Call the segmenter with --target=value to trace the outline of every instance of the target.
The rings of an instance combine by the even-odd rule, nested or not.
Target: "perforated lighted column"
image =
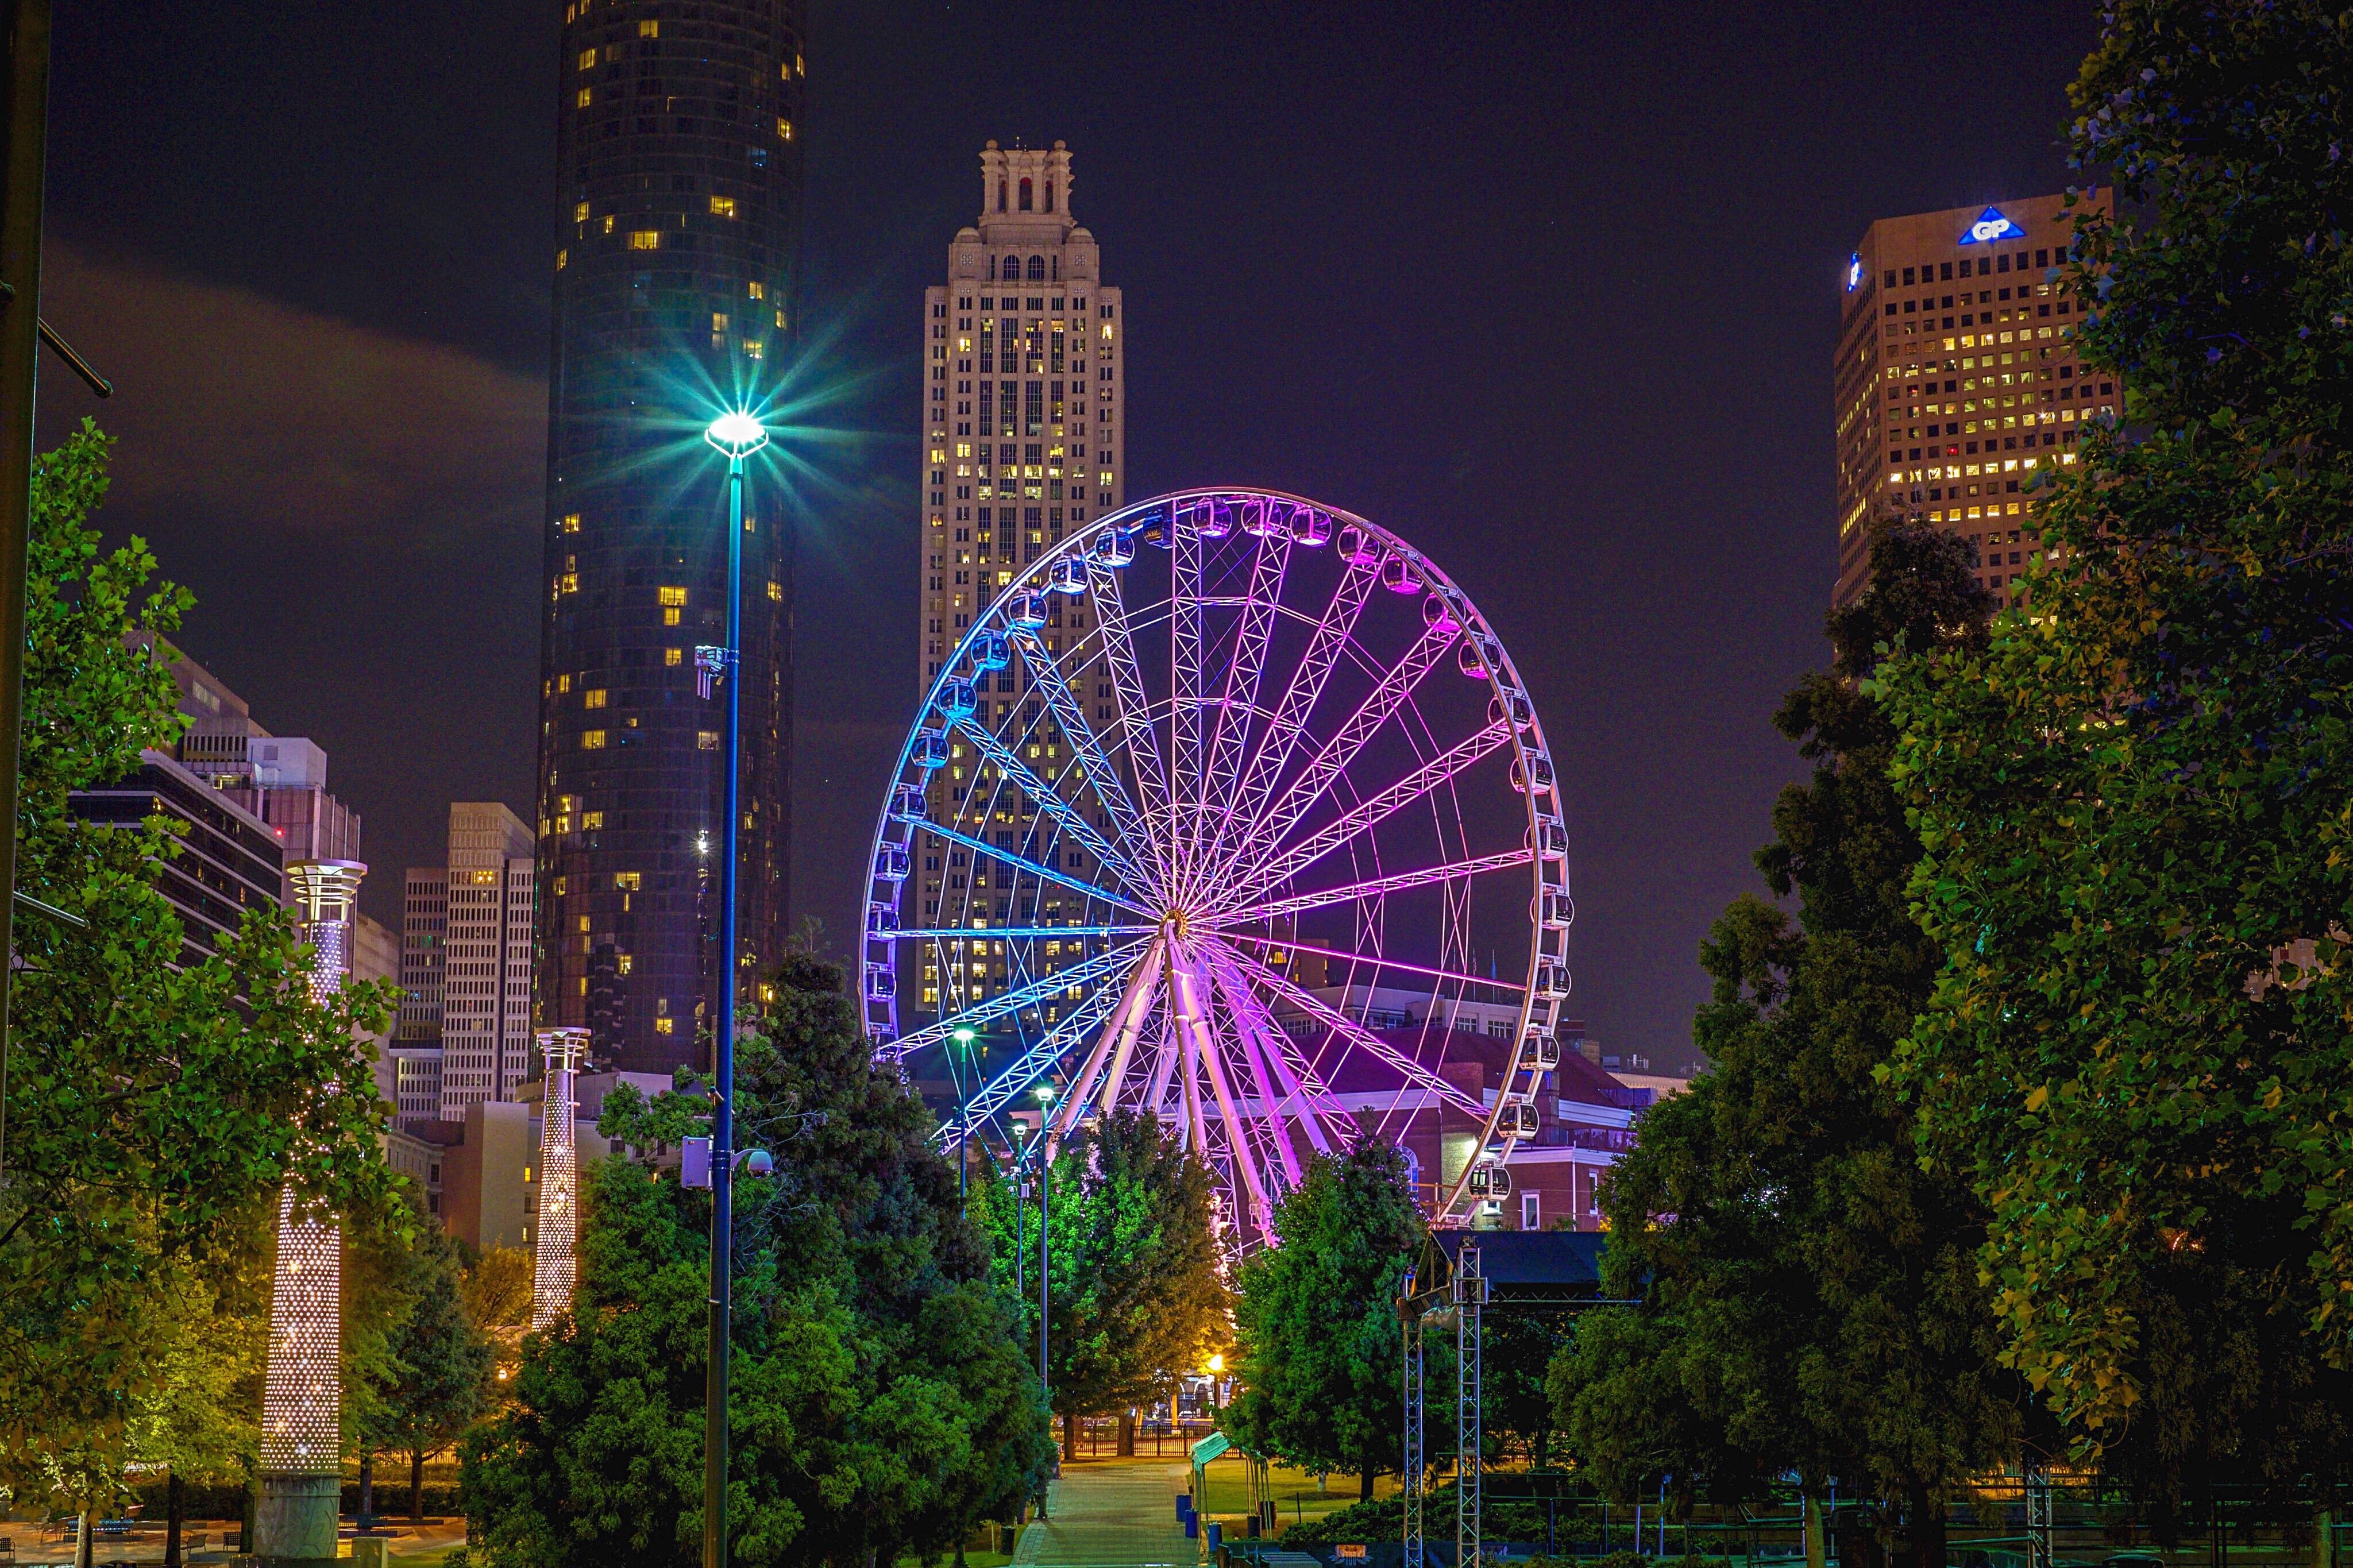
[[[576,1279],[577,1179],[575,1126],[576,1113],[575,1074],[586,1053],[589,1033],[586,1028],[563,1027],[539,1031],[538,1039],[544,1057],[544,1093],[540,1158],[540,1205],[534,1247],[533,1329],[543,1330],[570,1309]]]
[[[252,1551],[264,1561],[279,1564],[331,1563],[336,1556],[340,1483],[340,1232],[320,1217],[298,1215],[290,1186],[281,1196],[259,1449],[260,1479]],[[287,872],[314,957],[309,983],[314,997],[323,1000],[340,989],[349,973],[356,893],[367,868],[353,861],[313,860],[289,865]]]

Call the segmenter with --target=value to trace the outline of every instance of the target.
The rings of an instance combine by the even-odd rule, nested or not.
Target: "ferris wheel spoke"
[[[1096,991],[979,1089],[955,1116],[944,1122],[934,1133],[933,1142],[943,1147],[969,1135],[1046,1076],[1073,1041],[1099,1024],[1123,993],[1118,987],[1105,986]],[[1051,977],[1059,983],[1065,976]]]
[[[1211,922],[1220,928],[1241,922],[1258,922],[1330,905],[1381,897],[1388,893],[1502,869],[1526,868],[1535,858],[1529,850],[1518,850],[1425,868],[1384,878],[1306,893],[1243,909],[1219,911]]]
[[[1210,737],[1203,789],[1204,842],[1196,862],[1206,866],[1220,858],[1232,826],[1237,794],[1240,786],[1242,762],[1264,669],[1267,649],[1288,567],[1292,538],[1287,524],[1261,535],[1253,564],[1250,596],[1241,604],[1234,651]],[[1185,891],[1188,902],[1203,891],[1198,885]]]
[[[924,831],[1029,873],[1042,880],[1049,880],[1150,918],[1154,911],[1128,898],[1016,853],[1008,848],[999,847],[974,835],[934,822],[926,822]]]
[[[1052,816],[1127,888],[1138,888],[1155,895],[1158,890],[1152,878],[1105,840],[1082,810],[1036,774],[1013,751],[968,719],[958,727],[978,751],[1041,809]]]
[[[1097,982],[1113,973],[1124,974],[1126,965],[1138,961],[1145,942],[1139,940],[1120,944],[1061,970],[977,1003],[891,1041],[877,1054],[891,1058],[902,1058],[948,1039],[955,1028],[977,1026],[1014,1014],[1060,991]],[[976,938],[985,933],[967,933]]]
[[[1089,570],[1103,640],[1104,661],[1112,676],[1123,752],[1134,773],[1142,816],[1151,825],[1166,821],[1170,800],[1169,785],[1153,728],[1117,573],[1090,558]],[[1149,826],[1138,826],[1159,868],[1161,887],[1172,887],[1175,872],[1169,847]]]
[[[1480,976],[1464,972],[1422,965],[1391,958],[1243,932],[1221,931],[1220,937],[1227,942],[1244,941],[1290,951],[1308,952],[1378,971],[1388,970],[1524,993],[1527,986],[1523,983]]]
[[[1167,837],[1178,869],[1173,884],[1181,896],[1191,881],[1202,831],[1201,752],[1204,688],[1202,640],[1202,542],[1198,511],[1215,504],[1205,498],[1193,508],[1179,508],[1172,521],[1172,570],[1170,637],[1172,684],[1170,775],[1171,808]]]
[[[1450,617],[1427,629],[1405,657],[1388,670],[1377,689],[1362,701],[1273,806],[1253,822],[1220,867],[1220,874],[1273,849],[1417,688],[1459,635],[1460,626]]]
[[[1065,1135],[1085,1112],[1090,1100],[1095,1097],[1098,1081],[1102,1084],[1102,1113],[1108,1116],[1114,1108],[1117,1087],[1124,1079],[1134,1046],[1151,1007],[1153,994],[1164,968],[1166,942],[1155,941],[1148,950],[1144,963],[1131,974],[1118,1007],[1111,1015],[1094,1049],[1078,1072],[1069,1080],[1054,1117],[1056,1135]]]
[[[1173,955],[1172,985],[1177,999],[1178,1016],[1188,1036],[1198,1071],[1208,1079],[1232,1155],[1247,1187],[1256,1222],[1262,1227],[1270,1215],[1267,1196],[1242,1128],[1204,995],[1208,989],[1198,955],[1179,946]],[[1192,1095],[1197,1122],[1199,1117],[1198,1088]]]
[[[1291,1035],[1275,1021],[1266,1003],[1243,971],[1246,963],[1253,973],[1261,972],[1262,966],[1220,941],[1208,949],[1211,967],[1239,1016],[1257,1031],[1269,1062],[1296,1109],[1312,1144],[1319,1153],[1330,1155],[1337,1145],[1356,1142],[1355,1121],[1322,1079],[1316,1065],[1309,1062]]]
[[[1031,689],[1044,698],[1062,733],[1082,761],[1096,795],[1109,815],[1125,861],[1133,865],[1156,861],[1156,850],[1134,803],[1130,799],[1119,772],[1085,717],[1082,703],[1072,694],[1057,658],[1032,635],[1024,634],[1013,639],[1032,676]],[[1135,879],[1155,888],[1165,886],[1165,871]]]
[[[1262,811],[1305,730],[1306,718],[1314,710],[1343,650],[1347,647],[1377,573],[1377,563],[1369,561],[1352,562],[1318,623],[1301,663],[1293,670],[1281,702],[1261,734],[1235,798],[1232,821],[1238,824],[1254,822]]]
[[[1226,900],[1240,902],[1288,881],[1329,853],[1367,831],[1504,745],[1512,733],[1504,722],[1490,725],[1356,806],[1294,846],[1231,881]]]
[[[1469,1113],[1483,1117],[1487,1109],[1474,1098],[1406,1053],[1374,1035],[1289,978],[1230,949],[1242,963],[1255,968],[1262,980],[1292,1005],[1300,1008],[1359,1049],[1391,1067],[1412,1085],[1426,1089]]]
[[[1073,925],[1064,926],[1044,925],[1000,927],[996,926],[911,928],[885,933],[874,933],[876,940],[955,942],[976,940],[1027,941],[1148,934],[1159,929],[1150,925]]]

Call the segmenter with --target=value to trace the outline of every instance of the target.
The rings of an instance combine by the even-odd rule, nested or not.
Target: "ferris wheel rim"
[[[1527,700],[1527,688],[1502,639],[1465,590],[1463,590],[1430,557],[1387,527],[1363,516],[1301,495],[1254,486],[1201,486],[1164,493],[1118,508],[1073,529],[1037,559],[1009,575],[986,605],[976,605],[928,685],[891,775],[892,791],[904,786],[918,742],[926,733],[953,734],[960,730],[977,736],[982,731],[969,723],[944,721],[935,732],[931,728],[934,717],[943,711],[941,698],[957,670],[968,662],[976,640],[991,634],[1003,635],[1009,624],[1008,608],[1023,595],[1042,593],[1050,572],[1059,561],[1074,560],[1085,564],[1091,586],[1113,585],[1109,602],[1119,605],[1116,567],[1101,564],[1092,546],[1105,534],[1134,529],[1156,517],[1174,532],[1187,503],[1261,501],[1303,508],[1323,514],[1330,523],[1327,540],[1345,527],[1363,529],[1385,552],[1403,557],[1432,596],[1442,598],[1460,619],[1455,637],[1441,639],[1437,653],[1441,656],[1456,640],[1475,637],[1478,640],[1484,680],[1505,717],[1491,721],[1488,730],[1501,730],[1489,750],[1510,749],[1515,781],[1527,780],[1531,786],[1538,776],[1531,763],[1541,760],[1547,780],[1550,776],[1549,746],[1546,743],[1540,718]],[[1525,1073],[1523,1060],[1535,1029],[1556,1027],[1566,990],[1539,994],[1538,981],[1547,964],[1561,976],[1561,984],[1566,987],[1566,931],[1552,936],[1552,929],[1540,915],[1547,893],[1567,894],[1567,864],[1551,852],[1566,821],[1557,793],[1546,803],[1539,798],[1546,792],[1540,787],[1523,787],[1528,847],[1524,851],[1482,858],[1493,863],[1472,870],[1451,862],[1436,875],[1424,875],[1423,880],[1447,882],[1456,879],[1448,871],[1467,874],[1526,867],[1533,886],[1525,983],[1502,983],[1502,987],[1522,994],[1518,1018],[1493,1108],[1479,1108],[1485,1112],[1472,1156],[1450,1184],[1440,1171],[1436,1216],[1442,1222],[1460,1210],[1473,1171],[1490,1159],[1506,1164],[1519,1145],[1516,1138],[1499,1141],[1496,1133],[1509,1106],[1517,1099],[1513,1089]],[[1146,868],[1131,858],[1125,865],[1126,878],[1111,871],[1112,857],[1095,857],[1118,890],[1092,884],[1081,887],[1081,896],[1124,907],[1143,919],[1126,922],[1098,921],[1082,926],[951,928],[929,925],[905,933],[907,939],[964,942],[986,930],[989,937],[1012,941],[1050,940],[1049,934],[1088,938],[1136,937],[1150,931],[1151,911],[1134,901],[1138,883],[1156,878],[1166,882],[1174,868],[1164,864]],[[909,1043],[925,1033],[906,1036],[899,1030],[894,963],[885,960],[893,975],[893,990],[886,1000],[870,994],[870,985],[862,984],[860,991],[860,1021],[874,1037],[878,1057],[900,1058],[914,1047]],[[1233,910],[1205,911],[1205,939],[1221,951],[1221,962],[1246,978],[1252,961],[1222,934],[1221,926],[1270,918],[1266,911],[1284,900],[1262,900],[1261,904]],[[867,885],[869,910],[883,902],[876,895],[883,879],[879,871],[894,824],[888,798],[879,816],[869,855]],[[1097,742],[1098,758],[1091,760],[1085,777],[1091,785],[1100,783],[1124,795],[1125,788],[1115,769],[1093,767],[1092,762],[1118,754],[1123,748],[1134,759],[1133,734],[1106,748],[1082,719],[1081,727]],[[1294,775],[1287,785],[1282,778],[1291,766],[1289,752],[1299,744],[1297,734],[1285,742],[1286,751],[1273,767],[1264,788],[1287,801],[1303,775]],[[1034,662],[1041,652],[1049,668],[1057,668],[1060,659],[1075,657],[1078,643],[1057,652],[1047,647],[1043,637],[1016,638],[1025,662]],[[1263,867],[1249,879],[1262,884],[1262,890],[1272,890],[1314,862],[1314,856],[1293,865],[1283,876],[1265,877]],[[1269,712],[1261,697],[1240,723],[1241,746],[1251,751],[1254,763],[1257,751],[1250,746],[1255,718]],[[903,850],[920,831],[940,835],[955,842],[955,835],[943,833],[937,823],[905,824],[906,832],[895,841]],[[871,946],[878,938],[865,928],[860,931],[861,980],[868,980],[874,969]],[[1175,712],[1187,700],[1172,690],[1163,710],[1170,715],[1171,766],[1177,762]],[[1375,975],[1388,968],[1412,968],[1374,955],[1349,954],[1350,960],[1370,964]],[[1187,982],[1215,993],[1219,983],[1218,967],[1206,968]],[[1351,888],[1325,890],[1329,895],[1297,895],[1291,901],[1298,910],[1309,907],[1300,898],[1319,898],[1325,904],[1342,900]],[[1304,609],[1281,603],[1271,605],[1271,612],[1312,624]],[[1250,852],[1248,842],[1234,847],[1215,869],[1222,872]],[[1128,963],[1120,984],[1125,984],[1142,969],[1146,958],[1138,954]],[[1068,883],[1050,868],[1023,861],[1024,869]],[[1161,608],[1173,622],[1178,612],[1174,581],[1169,600]],[[1301,819],[1296,812],[1283,828],[1272,836],[1278,843]],[[1517,699],[1526,710],[1524,720],[1513,721],[1512,700]],[[941,989],[942,1025],[944,1028],[948,1008],[945,986]],[[894,906],[903,888],[903,878],[893,885],[890,900]],[[1196,754],[1190,765],[1203,765],[1197,749],[1216,741],[1195,740]],[[1220,598],[1223,607],[1250,604],[1251,599]],[[1463,973],[1451,977],[1481,984],[1496,984]],[[899,932],[885,934],[885,952],[891,953]],[[1209,600],[1197,593],[1192,608],[1198,613]],[[1068,1032],[1064,1020],[1040,1038]],[[1122,708],[1121,729],[1131,727],[1124,700]],[[1149,841],[1156,856],[1167,847],[1156,837]],[[1000,848],[971,845],[1004,860]],[[1320,700],[1320,689],[1305,704],[1312,712]],[[1148,807],[1134,815],[1146,825],[1151,821]],[[1150,731],[1149,715],[1140,715],[1134,721]],[[1221,709],[1216,731],[1222,733],[1227,721]],[[1293,845],[1284,852],[1286,858],[1295,854],[1301,846]],[[1146,942],[1146,953],[1159,951],[1150,939]],[[1198,695],[1191,700],[1197,713],[1203,700]],[[1204,803],[1197,799],[1191,805],[1198,816]],[[1167,807],[1173,824],[1176,808],[1173,802]],[[1124,841],[1128,828],[1124,823],[1117,828]],[[1311,838],[1328,831],[1332,824],[1317,829]],[[1559,866],[1556,882],[1547,867]],[[1262,648],[1258,677],[1264,678]],[[1540,1074],[1526,1073],[1533,1087]],[[1135,942],[1129,942],[1121,950],[1132,953]],[[1098,995],[1112,989],[1110,985],[1098,987]],[[1001,769],[997,790],[1005,788]],[[1105,802],[1105,815],[1116,816]],[[1124,608],[1115,619],[1124,623]]]

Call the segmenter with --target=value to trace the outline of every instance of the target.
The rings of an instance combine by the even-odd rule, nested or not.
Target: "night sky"
[[[2065,86],[2094,33],[2088,3],[1796,5],[939,4],[939,0],[817,0],[810,26],[805,384],[823,391],[806,434],[795,903],[847,931],[880,790],[913,708],[919,303],[955,229],[975,217],[980,144],[1068,141],[1076,160],[1072,205],[1128,301],[1129,499],[1191,484],[1257,482],[1364,512],[1415,541],[1473,595],[1532,684],[1562,779],[1578,908],[1572,1007],[1608,1047],[1684,1058],[1706,923],[1753,874],[1773,795],[1799,767],[1769,715],[1798,673],[1827,657],[1820,626],[1835,569],[1830,363],[1842,262],[1871,218],[2059,189]],[[281,734],[310,734],[331,753],[330,786],[365,817],[366,909],[396,925],[402,866],[438,861],[448,801],[532,798],[559,4],[64,0],[58,16],[44,315],[119,385],[101,406],[52,361],[42,379],[45,439],[91,411],[121,437],[107,533],[142,532],[200,602],[180,641]]]

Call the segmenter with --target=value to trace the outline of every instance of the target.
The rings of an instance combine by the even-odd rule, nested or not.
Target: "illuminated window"
[[[575,205],[575,223],[586,223],[590,216],[590,204],[585,200]]]
[[[655,38],[659,37],[659,20],[641,20],[638,25],[638,37],[642,38]]]
[[[772,602],[783,603],[784,596],[780,581],[771,580],[766,583],[767,594]]]
[[[601,811],[583,812],[581,818],[581,826],[584,830],[595,830],[603,827],[604,815]]]
[[[580,513],[570,513],[564,516],[562,520],[561,531],[566,533],[578,533],[580,526]]]
[[[713,195],[709,198],[709,209],[712,216],[733,218],[737,216],[735,198],[728,196]]]
[[[593,689],[586,691],[584,697],[584,706],[589,709],[600,709],[607,706],[607,691],[604,689]]]
[[[639,230],[631,232],[629,236],[629,247],[634,250],[651,251],[659,249],[660,243],[660,234],[659,230]]]
[[[671,1016],[664,1016],[656,1018],[654,1022],[656,1032],[665,1036],[674,1034],[674,1020]]]
[[[588,750],[604,749],[607,739],[607,732],[601,729],[584,731],[581,738],[582,748]]]
[[[641,873],[635,871],[615,872],[615,886],[617,890],[629,891],[633,892],[641,889]]]
[[[577,91],[576,98],[576,106],[584,110],[591,106],[593,94],[591,89],[584,87]]]
[[[572,684],[572,677],[567,673],[559,675],[556,679],[556,690],[560,693],[569,693]]]
[[[554,879],[553,890],[555,896],[562,897],[566,894],[568,878],[563,876],[559,876]]]
[[[626,952],[617,952],[616,957],[617,973],[623,976],[628,975],[632,969],[632,956]]]
[[[596,62],[596,53],[595,47],[582,51],[577,61],[578,68],[585,70],[592,68]]]
[[[664,649],[664,664],[668,667],[678,667],[683,663],[683,649],[679,647],[669,647]]]
[[[791,121],[787,119],[780,117],[776,122],[777,133],[780,139],[788,142],[792,139],[793,130]]]
[[[715,751],[719,749],[719,735],[717,731],[700,731],[697,735],[698,748],[704,751]]]
[[[747,358],[759,359],[764,357],[765,345],[763,340],[750,339],[744,342],[744,351]]]
[[[614,232],[616,220],[614,215],[607,214],[603,221],[602,233],[610,234]]]
[[[558,271],[563,269],[568,265],[568,248],[559,248],[557,263]]]
[[[753,300],[761,300],[765,298],[765,284],[754,279],[747,284],[748,297]]]

